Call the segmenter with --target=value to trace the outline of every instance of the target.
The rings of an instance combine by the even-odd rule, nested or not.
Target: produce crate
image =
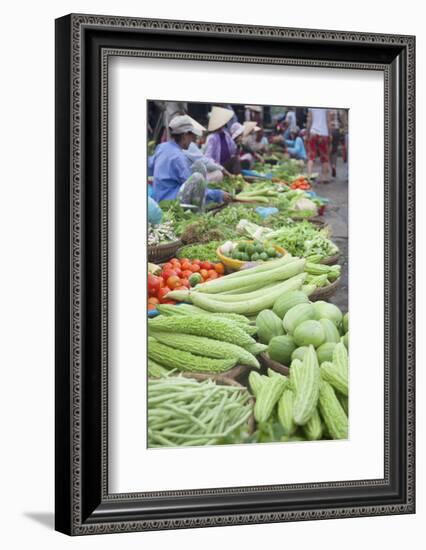
[[[341,276],[335,281],[324,287],[318,288],[309,296],[310,301],[325,300],[331,297],[335,293],[340,283]]]
[[[177,240],[172,242],[164,244],[158,245],[148,245],[148,261],[154,263],[159,264],[157,263],[165,262],[173,257],[176,253],[179,248],[183,244],[181,240]]]

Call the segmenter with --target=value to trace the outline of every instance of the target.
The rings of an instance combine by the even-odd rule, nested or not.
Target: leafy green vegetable
[[[216,254],[216,249],[223,243],[220,241],[212,241],[208,243],[197,244],[186,246],[181,249],[178,254],[178,257],[182,258],[184,257],[190,260],[199,259],[203,261],[218,262],[219,260]]]

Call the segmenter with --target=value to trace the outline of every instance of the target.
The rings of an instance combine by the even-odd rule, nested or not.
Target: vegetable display
[[[271,163],[257,163],[247,176],[225,176],[222,182],[208,185],[212,188],[222,189],[231,195],[231,202],[220,207],[209,202],[204,213],[197,213],[175,201],[161,201],[162,224],[148,227],[148,244],[154,246],[178,240],[183,243],[174,258],[156,259],[156,264],[147,264],[148,318],[147,375],[148,447],[167,447],[312,441],[348,438],[349,425],[349,314],[330,302],[342,274],[342,266],[337,263],[341,252],[333,241],[330,227],[310,222],[327,200],[317,196],[313,182],[303,172],[303,162],[286,158],[278,150],[269,156]]]

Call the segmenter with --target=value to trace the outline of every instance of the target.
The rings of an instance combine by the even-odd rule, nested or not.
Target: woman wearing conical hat
[[[207,139],[206,146],[204,154],[215,162],[219,164],[234,174],[233,160],[237,154],[237,147],[227,128],[227,123],[234,117],[234,112],[230,109],[214,106],[211,111],[208,126],[208,131],[211,132]]]

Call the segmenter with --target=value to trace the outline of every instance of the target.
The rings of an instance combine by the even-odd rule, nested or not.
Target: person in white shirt
[[[321,164],[321,174],[318,183],[329,183],[329,158],[330,138],[331,134],[330,127],[330,120],[328,110],[320,108],[310,108],[308,112],[307,123],[307,143],[308,162],[307,166],[308,176],[312,175],[313,165],[316,157],[319,156]]]

